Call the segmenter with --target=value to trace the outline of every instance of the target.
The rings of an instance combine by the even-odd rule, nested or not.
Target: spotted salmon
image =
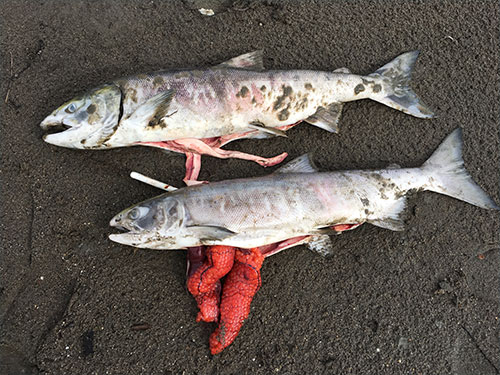
[[[41,122],[41,128],[57,132],[43,136],[46,142],[59,146],[82,149],[105,149],[138,145],[150,146],[187,154],[185,183],[194,185],[199,174],[202,154],[222,158],[237,158],[255,161],[264,166],[276,165],[286,157],[286,153],[270,158],[220,148],[225,144],[241,138],[263,138],[284,135],[286,130],[303,121],[331,132],[337,132],[343,103],[368,98],[417,117],[429,118],[434,115],[417,97],[408,85],[411,71],[418,55],[417,51],[405,53],[369,75],[357,75],[344,68],[329,72],[302,70],[264,70],[261,50],[234,58],[211,68],[190,70],[165,71],[114,80],[79,96],[61,106]]]

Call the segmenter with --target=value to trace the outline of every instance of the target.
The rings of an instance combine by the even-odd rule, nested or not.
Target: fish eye
[[[138,208],[134,208],[134,209],[130,211],[128,215],[129,219],[134,220],[138,219],[140,216],[140,212]]]
[[[128,218],[131,220],[136,220],[146,215],[149,211],[150,210],[146,207],[137,207],[133,209],[128,213]]]
[[[66,107],[65,111],[69,113],[74,113],[76,111],[77,107],[75,104],[76,103],[72,103],[67,107]]]

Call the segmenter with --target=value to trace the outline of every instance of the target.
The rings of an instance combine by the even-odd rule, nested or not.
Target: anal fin
[[[334,250],[333,245],[331,238],[327,235],[315,235],[317,236],[312,236],[306,246],[311,250],[323,256],[331,256]]]
[[[338,124],[341,114],[343,106],[343,103],[338,102],[336,103],[332,103],[327,106],[327,108],[323,107],[319,107],[314,115],[308,117],[305,121],[313,125],[333,133],[338,133]]]
[[[371,224],[382,228],[391,230],[396,231],[402,231],[406,229],[406,226],[401,216],[401,215],[406,207],[406,197],[403,196],[395,201],[382,212],[379,213],[377,218],[368,219],[367,222]]]

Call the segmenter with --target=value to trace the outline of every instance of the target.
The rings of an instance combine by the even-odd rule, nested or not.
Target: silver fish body
[[[303,120],[327,130],[336,132],[343,102],[369,98],[418,117],[432,117],[432,113],[416,96],[408,86],[411,70],[417,57],[417,52],[405,53],[370,75],[364,76],[352,74],[345,68],[332,72],[323,72],[302,70],[282,71],[263,71],[261,51],[240,56],[220,65],[207,69],[186,71],[160,72],[116,80],[62,105],[41,123],[42,128],[49,129],[62,124],[70,128],[62,132],[45,135],[45,141],[56,145],[73,148],[103,149],[135,145],[140,143],[157,142],[189,138],[206,138],[251,132],[250,137],[266,137],[273,134],[273,129],[286,127]]]
[[[428,190],[446,194],[484,208],[499,208],[472,180],[464,168],[461,156],[461,134],[458,129],[449,136],[421,168],[392,168],[370,171],[316,172],[306,156],[297,159],[276,172],[266,177],[225,181],[185,188],[154,198],[127,209],[113,218],[110,224],[130,232],[110,235],[110,240],[137,247],[163,249],[176,249],[202,245],[214,245],[218,244],[246,248],[262,246],[301,236],[323,237],[330,227],[342,224],[370,223],[387,229],[400,230],[405,228],[400,216],[404,209],[407,192]]]

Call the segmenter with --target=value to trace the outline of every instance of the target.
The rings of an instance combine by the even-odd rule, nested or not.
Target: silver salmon
[[[368,98],[417,117],[428,118],[433,116],[432,111],[420,101],[408,85],[412,69],[418,55],[417,51],[405,53],[369,75],[357,75],[344,68],[329,72],[302,70],[264,70],[261,50],[233,58],[212,68],[193,70],[164,71],[114,80],[63,104],[42,121],[41,128],[57,132],[43,136],[46,142],[59,146],[81,149],[105,149],[138,145],[150,146],[187,154],[185,183],[195,183],[200,169],[202,154],[223,158],[237,158],[255,161],[264,166],[276,165],[286,157],[286,153],[270,158],[222,149],[223,145],[241,138],[263,138],[284,135],[286,130],[303,121],[331,132],[337,132],[343,103]]]
[[[427,190],[447,195],[486,209],[499,208],[472,179],[463,165],[461,129],[456,129],[442,143],[427,161],[420,168],[406,168],[394,167],[378,170],[361,170],[318,173],[306,155],[294,160],[274,173],[264,177],[224,181],[183,188],[145,201],[123,211],[111,220],[110,225],[127,232],[109,235],[110,240],[123,244],[142,248],[161,249],[182,249],[204,245],[223,245],[245,248],[269,246],[272,253],[302,243],[308,243],[311,248],[323,254],[332,251],[328,234],[349,230],[365,223],[396,231],[403,230],[405,226],[400,216],[405,207],[408,193]]]

